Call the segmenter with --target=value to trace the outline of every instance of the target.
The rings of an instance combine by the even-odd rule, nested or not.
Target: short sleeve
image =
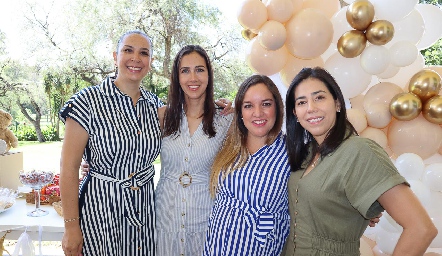
[[[374,217],[384,210],[377,200],[381,195],[393,187],[400,184],[404,183],[408,185],[404,177],[401,176],[383,148],[373,141],[365,138],[354,137],[349,148],[349,154],[353,153],[352,170],[347,173],[345,183],[345,192],[348,199],[352,206],[360,212],[365,218],[369,219]]]
[[[74,120],[78,123],[89,133],[90,133],[89,129],[90,125],[90,114],[89,101],[87,96],[86,89],[84,89],[79,92],[73,95],[65,104],[62,108],[59,113],[60,120],[65,124],[68,117]]]

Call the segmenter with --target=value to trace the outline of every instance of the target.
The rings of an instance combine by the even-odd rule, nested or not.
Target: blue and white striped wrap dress
[[[221,173],[214,206],[209,221],[209,229],[207,233],[203,256],[231,256],[235,255],[254,256],[279,256],[289,233],[289,223],[287,182],[290,175],[290,171],[285,144],[285,136],[280,133],[275,141],[270,145],[266,145],[250,156],[245,166],[229,174],[223,180]]]
[[[99,85],[86,88],[71,97],[60,112],[60,117],[64,123],[68,117],[79,123],[89,133],[89,139],[83,157],[90,163],[90,171],[80,186],[80,224],[84,239],[83,254],[97,256],[121,255],[126,256],[155,256],[155,233],[154,188],[153,179],[154,171],[153,162],[159,154],[161,147],[161,135],[157,109],[163,103],[153,94],[141,89],[141,96],[134,107],[131,98],[120,91],[109,77]]]

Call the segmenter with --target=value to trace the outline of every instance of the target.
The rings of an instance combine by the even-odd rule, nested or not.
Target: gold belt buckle
[[[192,177],[188,172],[184,172],[180,175],[179,179],[179,183],[184,187],[182,188],[185,188],[191,185],[192,181]],[[182,177],[188,177],[189,179],[188,183],[184,183],[182,179],[184,178]]]

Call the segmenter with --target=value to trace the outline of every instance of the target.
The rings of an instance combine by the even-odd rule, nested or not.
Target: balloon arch
[[[442,37],[442,10],[437,6],[429,4],[419,4],[417,0],[344,0],[349,5],[342,7],[339,0],[244,0],[241,5],[237,17],[243,28],[242,35],[249,43],[245,56],[248,66],[256,73],[270,76],[284,95],[290,82],[303,67],[321,66],[325,68],[335,77],[351,107],[348,111],[348,118],[361,136],[374,140],[387,151],[401,174],[410,182],[411,188],[427,210],[436,226],[440,231],[425,255],[442,255],[442,96],[440,92],[441,86],[442,66],[426,66],[420,51],[431,46]],[[368,228],[361,240],[361,255],[390,255],[394,248],[402,231],[400,226],[385,212],[381,222],[374,228]]]

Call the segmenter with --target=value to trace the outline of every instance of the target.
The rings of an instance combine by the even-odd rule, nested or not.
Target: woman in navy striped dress
[[[87,88],[74,95],[61,110],[60,115],[66,126],[61,158],[60,186],[65,223],[65,231],[61,245],[66,255],[80,255],[107,256],[112,255],[135,256],[155,256],[154,233],[155,220],[153,190],[153,181],[154,169],[152,164],[160,152],[161,144],[161,135],[157,109],[162,105],[161,101],[153,94],[141,89],[141,81],[151,69],[152,42],[147,35],[139,31],[129,31],[120,38],[114,57],[115,64],[118,70],[115,80],[107,78],[99,85]],[[88,175],[81,185],[79,195],[78,186],[78,172],[82,157],[89,162],[90,170]]]
[[[285,138],[280,131],[283,121],[283,102],[277,87],[269,77],[258,75],[254,75],[245,80],[239,89],[235,101],[235,113],[232,131],[215,159],[212,169],[211,180],[211,191],[212,195],[216,194],[215,203],[209,221],[209,228],[207,232],[203,255],[225,255],[272,256],[280,255],[289,232],[289,222],[287,184],[290,172],[285,146]]]

